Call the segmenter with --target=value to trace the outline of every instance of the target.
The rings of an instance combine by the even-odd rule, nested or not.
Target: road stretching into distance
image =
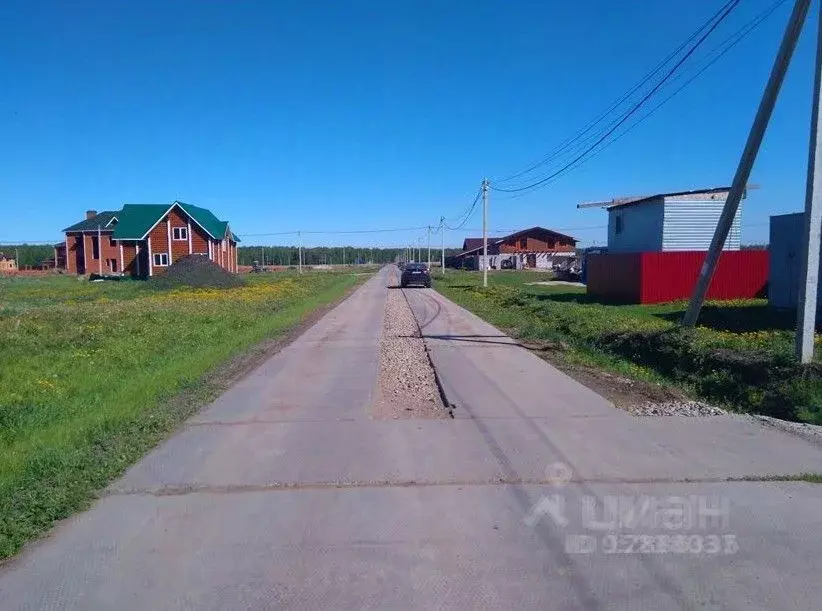
[[[383,269],[319,322],[187,422],[178,433],[137,463],[89,510],[59,524],[52,534],[0,568],[0,609],[185,609],[208,610],[281,608],[296,609],[816,609],[822,599],[822,484],[762,480],[762,476],[822,472],[822,447],[740,416],[635,418],[519,347],[503,333],[429,289],[405,290],[455,419],[429,420],[376,420],[372,415],[389,268]]]

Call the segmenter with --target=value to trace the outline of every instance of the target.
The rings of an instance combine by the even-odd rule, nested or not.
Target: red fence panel
[[[641,253],[627,253],[625,254],[596,254],[588,255],[586,259],[586,273],[587,293],[592,296],[605,301],[615,301],[633,303],[638,303],[641,295]]]
[[[706,251],[678,251],[674,252],[655,252],[591,255],[587,262],[588,294],[603,300],[636,303],[657,303],[687,299],[691,296],[698,275],[706,256]],[[742,251],[726,251],[721,254],[716,271],[707,295],[708,299],[721,300],[760,297],[765,295],[769,269],[769,255],[767,250],[746,250]]]

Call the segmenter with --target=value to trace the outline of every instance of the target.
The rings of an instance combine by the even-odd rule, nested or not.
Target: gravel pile
[[[198,288],[230,288],[245,285],[244,280],[238,276],[227,271],[216,263],[201,255],[187,255],[175,260],[171,266],[163,273],[153,276],[148,282],[153,286],[159,288],[171,288],[179,286],[186,286]]]
[[[628,410],[635,416],[685,416],[689,417],[712,416],[724,415],[726,412],[720,408],[696,401],[666,401],[668,402],[655,403],[649,402],[632,407]]]
[[[389,290],[386,301],[382,336],[380,344],[380,399],[377,406],[377,416],[387,418],[438,418],[447,417],[447,412],[442,403],[434,374],[414,317],[401,290]]]

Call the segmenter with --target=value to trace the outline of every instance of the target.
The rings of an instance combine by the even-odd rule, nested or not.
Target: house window
[[[107,259],[107,264],[109,268],[112,272],[117,272],[117,259]]]
[[[116,243],[114,238],[112,237],[114,236],[109,236],[109,246],[112,247],[116,247]]]
[[[615,218],[615,232],[616,234],[620,234],[623,232],[624,226],[623,218],[621,214],[617,214]]]
[[[183,241],[188,239],[188,234],[187,227],[173,227],[172,232],[173,240]]]
[[[519,243],[519,248],[522,249],[526,249],[527,247],[527,238],[520,238]]]
[[[153,253],[153,260],[154,266],[162,267],[163,266],[168,266],[168,257],[167,253]]]
[[[97,236],[92,236],[92,259],[99,259],[100,257],[99,241]]]

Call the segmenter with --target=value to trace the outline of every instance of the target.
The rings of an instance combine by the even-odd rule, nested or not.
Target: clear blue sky
[[[436,224],[440,215],[455,216],[467,207],[483,176],[496,177],[519,170],[585,125],[719,8],[721,0],[527,1],[453,0],[302,2],[190,0],[6,1],[0,5],[0,241],[60,239],[60,228],[80,219],[87,208],[110,209],[125,203],[158,203],[179,199],[211,208],[240,234],[310,229],[362,229]],[[790,8],[792,0],[658,113],[598,157],[547,188],[515,200],[492,196],[490,225],[497,230],[540,225],[566,230],[588,244],[605,240],[605,212],[575,209],[580,200],[729,184]],[[768,214],[799,210],[803,200],[816,16],[808,23],[751,181],[763,185],[745,202],[743,241],[766,241]],[[419,232],[363,236],[309,236],[305,243],[406,244]],[[745,0],[706,46],[706,52],[774,0]],[[289,238],[246,238],[245,243],[288,243]],[[460,244],[466,232],[447,233],[449,244]],[[467,227],[481,227],[478,213]]]

